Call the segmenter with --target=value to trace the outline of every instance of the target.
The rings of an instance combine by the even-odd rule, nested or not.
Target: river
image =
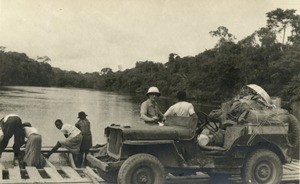
[[[93,139],[93,145],[105,143],[104,128],[112,123],[124,125],[137,126],[144,124],[139,115],[140,105],[147,97],[143,95],[122,94],[113,92],[107,92],[94,90],[71,88],[33,87],[15,86],[17,87],[7,87],[1,90],[0,91],[0,118],[8,114],[18,114],[21,118],[23,122],[29,122],[38,129],[39,133],[43,136],[43,146],[51,146],[55,144],[58,139],[63,139],[64,137],[54,125],[54,121],[57,119],[61,119],[64,123],[72,124],[74,125],[78,120],[77,116],[79,111],[85,111],[88,116],[86,117],[90,120]],[[162,112],[165,112],[169,106],[175,103],[176,99],[160,97],[158,102]],[[12,146],[12,139],[8,145]]]

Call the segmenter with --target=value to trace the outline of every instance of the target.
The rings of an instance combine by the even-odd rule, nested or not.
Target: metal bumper
[[[108,164],[98,159],[92,155],[90,154],[87,155],[87,159],[90,163],[90,164],[102,170],[103,171],[107,171],[108,169]]]

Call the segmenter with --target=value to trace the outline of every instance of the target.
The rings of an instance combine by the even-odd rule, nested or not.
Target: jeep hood
[[[110,126],[106,128],[106,133],[118,132],[122,134],[123,141],[124,140],[189,140],[193,138],[195,134],[195,130],[193,130],[190,128],[178,126],[155,126],[145,125],[143,126],[138,126],[134,127],[126,126]]]

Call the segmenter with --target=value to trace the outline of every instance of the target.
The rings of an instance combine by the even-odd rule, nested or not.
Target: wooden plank
[[[0,181],[2,181],[3,179],[3,170],[5,169],[0,168]],[[0,183],[1,183],[2,182],[0,182]]]
[[[298,184],[300,179],[298,175],[298,178],[296,175],[295,177],[287,178],[282,178],[282,181],[285,182],[298,182]]]
[[[292,170],[299,170],[300,169],[298,165],[298,167],[294,165],[286,164],[288,165],[284,165],[284,168],[290,168]]]
[[[287,166],[289,167],[284,166],[283,168],[283,172],[299,172],[300,170],[300,169],[291,167]]]
[[[283,168],[285,170],[293,171],[294,169],[286,165],[284,165]]]
[[[12,181],[8,180],[10,181],[4,181],[4,183],[1,182],[1,184],[38,184],[42,183],[49,184],[90,184],[93,182],[89,181],[85,181],[71,180],[52,181],[48,180],[44,180],[36,182],[35,181],[27,180]],[[107,183],[102,183],[105,184],[109,184]]]
[[[82,178],[75,170],[70,167],[65,166],[63,167],[62,168],[62,169],[70,178],[75,179],[82,179]]]
[[[21,176],[19,167],[15,167],[13,168],[9,168],[8,172],[9,170],[9,179],[12,180],[17,180],[15,181],[21,180]]]
[[[291,171],[289,172],[283,172],[283,175],[288,175],[286,176],[291,175],[296,175],[300,174],[298,171]]]
[[[282,177],[283,179],[296,178],[300,179],[300,175],[296,175],[298,174],[294,175],[285,175]]]
[[[67,154],[69,162],[71,167],[73,168],[77,168],[74,161],[73,155],[70,153],[68,153],[68,156]]]
[[[41,150],[42,153],[46,153],[50,152],[53,147],[49,146],[43,146]],[[55,150],[55,153],[69,153],[70,151],[65,148],[61,148],[63,147],[59,148],[56,152]],[[95,153],[99,152],[100,148],[91,148],[89,151],[89,153]],[[2,152],[8,152],[13,153],[13,149],[12,147],[8,147]],[[20,148],[23,149],[25,148]]]
[[[52,178],[55,182],[56,181],[63,179],[63,177],[54,169],[50,167],[44,167],[44,169],[49,176],[51,180]]]
[[[55,170],[56,170],[56,168],[49,160],[45,158],[46,162],[46,165],[50,167]]]
[[[293,166],[299,169],[300,169],[300,163],[295,162],[291,162],[293,163],[287,164]]]
[[[296,173],[300,171],[297,169],[298,170],[289,168],[284,168],[283,171],[283,173],[293,173],[297,172]]]
[[[38,171],[35,167],[27,167],[25,168],[28,174],[29,178],[29,180],[40,181],[42,179],[43,179]]]
[[[0,181],[2,181],[3,179],[3,172],[5,168],[2,164],[1,162],[0,164]],[[0,183],[1,183],[2,182],[0,182]]]
[[[98,183],[96,182],[104,181],[99,175],[94,172],[91,168],[87,166],[84,171],[88,176],[92,179],[93,183]]]

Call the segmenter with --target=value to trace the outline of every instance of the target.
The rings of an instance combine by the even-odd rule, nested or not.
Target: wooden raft
[[[52,166],[41,169],[37,169],[34,167],[26,167],[25,169],[21,169],[17,167],[6,169],[0,164],[0,184],[19,184],[26,183],[24,184],[43,183],[67,184],[74,183],[84,183],[88,184],[92,183],[95,184],[97,183],[106,184],[94,171],[94,170],[89,167],[82,169],[65,166],[58,169]],[[293,162],[283,165],[283,174],[282,183],[299,183],[300,179],[300,160],[293,160]],[[176,183],[181,184],[183,183],[188,184],[196,183],[198,184],[211,183],[208,175],[202,173],[198,173],[194,176],[189,176],[167,177],[165,183],[176,184]],[[231,184],[238,183],[242,183],[240,176],[232,176],[229,180]]]
[[[300,161],[298,160],[292,160],[294,161],[288,164],[285,164],[283,167],[283,176],[282,181],[285,182],[298,182],[299,184],[300,180]]]
[[[99,183],[94,179],[92,178],[90,174],[88,174],[89,171],[93,172],[91,168],[79,169],[74,169],[70,167],[66,166],[64,166],[59,169],[56,169],[52,167],[45,167],[42,169],[37,169],[34,167],[26,167],[25,169],[21,169],[17,167],[6,169],[1,168],[0,171],[0,177],[1,175],[0,182],[2,184],[20,184],[24,183],[28,184],[39,183],[57,183],[61,184],[80,183]]]

